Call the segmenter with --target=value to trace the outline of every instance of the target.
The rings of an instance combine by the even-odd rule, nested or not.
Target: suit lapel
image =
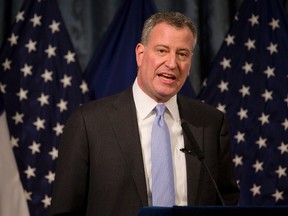
[[[188,197],[188,205],[194,205],[198,203],[197,201],[198,193],[200,193],[196,190],[199,188],[199,184],[201,173],[201,163],[195,154],[191,154],[191,155],[186,154],[187,177],[187,187],[188,193],[187,191]],[[196,128],[196,127],[192,125],[192,127],[190,124],[190,128],[197,142],[198,143],[202,143],[200,135],[203,134],[203,128]],[[191,149],[190,145],[191,145],[189,140],[188,140],[186,136],[185,137],[185,147],[186,145],[188,149]]]
[[[198,159],[195,154],[186,154],[187,179],[187,187],[188,205],[194,205],[198,203],[198,197],[197,199],[199,192],[196,190],[199,188],[199,184],[201,173],[201,163]],[[195,138],[196,141],[202,151],[203,151],[203,139],[204,129],[203,127],[198,125],[195,120],[198,119],[197,114],[197,110],[194,110],[193,104],[191,107],[191,104],[187,104],[185,99],[184,101],[182,97],[178,97],[178,105],[181,119],[187,122],[192,133]],[[184,133],[184,142],[185,148],[190,149],[191,149],[191,144],[186,135]]]
[[[108,111],[108,117],[110,121],[116,136],[125,159],[130,170],[138,192],[142,202],[143,206],[147,206],[148,204],[147,192],[145,176],[141,145],[140,141],[136,112],[131,88],[122,94],[114,101],[113,106],[110,113]]]

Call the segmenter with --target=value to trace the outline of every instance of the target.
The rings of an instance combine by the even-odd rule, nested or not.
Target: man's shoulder
[[[127,104],[133,97],[131,88],[129,88],[125,90],[115,94],[101,98],[92,100],[81,105],[78,109],[86,113],[86,112],[91,113],[91,112],[95,113],[96,112],[107,111],[109,108],[114,107],[121,106],[121,104]]]
[[[184,96],[179,96],[178,99],[178,105],[181,117],[181,118],[192,121],[196,124],[199,125],[208,125],[214,122],[222,122],[225,117],[225,114],[219,110],[217,108],[198,99],[194,99]]]
[[[185,107],[194,108],[192,109],[202,110],[204,112],[217,112],[215,113],[222,112],[215,107],[209,104],[204,101],[200,100],[196,98],[191,98],[186,96],[180,95],[178,95],[178,103]]]

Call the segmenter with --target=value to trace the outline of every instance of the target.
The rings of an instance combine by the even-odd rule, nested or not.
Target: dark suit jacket
[[[131,87],[125,91],[119,94],[83,105],[73,113],[66,124],[59,149],[59,157],[57,163],[55,182],[53,188],[52,202],[49,215],[130,216],[136,216],[140,208],[148,205],[147,191],[135,106]],[[229,146],[228,128],[222,113],[216,109],[201,102],[178,95],[178,104],[181,118],[190,123],[192,132],[205,155],[207,164],[218,185],[226,204],[233,205],[238,203],[239,190],[235,182]],[[220,203],[211,180],[203,166],[195,156],[187,154],[186,159],[187,171],[188,205],[216,205]],[[189,145],[186,138],[185,146]]]

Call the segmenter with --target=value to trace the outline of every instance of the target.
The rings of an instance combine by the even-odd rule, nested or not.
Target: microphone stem
[[[216,190],[218,196],[222,204],[222,206],[225,206],[225,203],[223,199],[221,194],[220,193],[217,185],[209,169],[208,168],[204,159],[201,160],[201,161],[203,164],[206,170],[209,175],[212,182]]]

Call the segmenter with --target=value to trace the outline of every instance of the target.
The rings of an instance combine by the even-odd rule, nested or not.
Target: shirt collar
[[[139,116],[142,120],[150,116],[152,111],[158,103],[150,97],[145,93],[143,91],[139,86],[136,79],[134,82],[132,90],[137,112],[138,112]],[[165,103],[166,107],[170,111],[168,112],[174,120],[178,120],[180,119],[178,110],[177,99],[177,95],[175,95],[166,102]]]

